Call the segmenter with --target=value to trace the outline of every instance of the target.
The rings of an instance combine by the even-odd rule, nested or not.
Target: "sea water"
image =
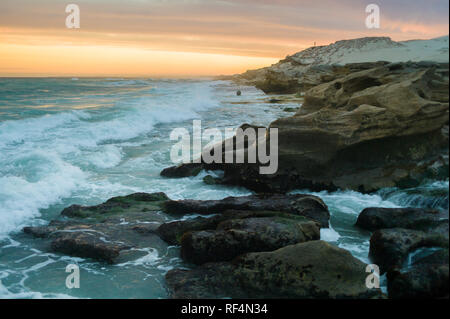
[[[66,78],[14,79],[2,78],[0,82],[0,298],[168,298],[163,275],[173,267],[185,267],[179,256],[178,247],[169,247],[164,252],[151,247],[143,248],[143,257],[116,265],[109,265],[88,259],[76,258],[49,252],[41,240],[31,238],[20,231],[25,226],[46,224],[52,219],[57,218],[63,208],[73,204],[90,205],[101,203],[111,197],[136,192],[164,192],[173,199],[219,199],[229,196],[247,195],[252,193],[244,188],[203,184],[202,179],[207,173],[192,178],[166,179],[159,176],[163,168],[173,165],[170,160],[170,132],[175,128],[191,128],[193,119],[201,119],[203,129],[237,127],[244,123],[267,125],[276,118],[290,116],[283,108],[300,106],[295,102],[270,103],[271,98],[253,87],[239,87],[227,81],[198,80],[94,78]],[[321,231],[322,238],[350,251],[356,257],[368,263],[369,233],[353,227],[359,212],[367,206],[400,207],[412,206],[448,209],[448,181],[429,181],[417,188],[408,190],[386,189],[370,195],[347,191],[313,193],[326,201],[331,213],[331,229]],[[68,274],[64,271],[68,264],[78,264],[80,268],[80,289],[68,289],[64,283]],[[235,95],[238,88],[243,92],[241,96]],[[304,193],[309,190],[297,190]]]

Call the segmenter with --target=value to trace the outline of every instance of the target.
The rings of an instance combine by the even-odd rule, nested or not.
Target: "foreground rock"
[[[167,273],[166,280],[173,298],[191,299],[196,298],[331,298],[365,298],[380,297],[380,292],[376,289],[368,289],[365,284],[366,276],[366,265],[352,256],[349,252],[322,241],[311,241],[304,243],[288,246],[272,252],[252,253],[241,256],[232,262],[212,263],[205,264],[192,270],[172,270]]]
[[[273,250],[286,245],[319,238],[319,223],[303,216],[314,217],[323,224],[328,225],[329,213],[327,207],[318,197],[305,195],[275,195],[232,197],[217,201],[194,201],[190,200],[178,201],[171,200],[163,193],[138,193],[125,196],[115,197],[99,205],[91,206],[72,205],[62,211],[60,220],[54,220],[48,226],[32,227],[25,227],[24,232],[38,238],[44,239],[48,244],[49,250],[69,255],[94,259],[111,263],[116,263],[135,258],[146,249],[151,248],[164,251],[171,244],[182,245],[184,252],[189,251],[187,236],[182,240],[184,233],[190,233],[193,238],[198,238],[195,231],[208,230],[215,233],[216,245],[206,241],[192,240],[191,253],[182,253],[186,260],[198,263],[216,258],[212,252],[201,257],[202,253],[211,249],[223,252],[221,260],[226,260],[244,252],[262,250]],[[194,213],[210,215],[218,214],[211,218],[199,218],[182,221],[173,221],[174,217]],[[222,245],[218,245],[219,232],[226,232]],[[237,236],[233,241],[228,240],[231,233]],[[226,211],[233,208],[247,211]]]

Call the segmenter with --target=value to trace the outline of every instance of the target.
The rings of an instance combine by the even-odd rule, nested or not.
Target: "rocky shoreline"
[[[291,117],[279,119],[270,124],[269,128],[278,128],[279,169],[275,174],[259,175],[259,164],[210,164],[204,163],[186,164],[164,170],[161,174],[167,177],[178,177],[195,176],[202,170],[222,170],[225,177],[215,183],[243,186],[257,192],[275,192],[284,193],[293,189],[327,190],[348,189],[366,193],[389,187],[407,188],[418,186],[424,179],[444,180],[448,178],[448,123],[449,119],[448,106],[448,63],[414,62],[400,63],[376,62],[327,68],[331,76],[322,76],[317,85],[305,92],[303,106]]]
[[[304,98],[304,103],[293,116],[276,120],[267,128],[279,128],[279,169],[275,174],[261,175],[258,170],[259,164],[192,163],[167,168],[160,173],[167,178],[196,176],[203,170],[219,170],[224,172],[222,179],[208,176],[203,180],[209,184],[239,185],[254,191],[255,195],[226,198],[222,200],[172,200],[163,193],[139,193],[111,199],[100,205],[87,207],[74,205],[63,210],[60,218],[45,226],[23,228],[24,232],[45,241],[51,251],[113,264],[136,258],[141,248],[179,246],[181,257],[190,269],[171,269],[165,277],[171,298],[449,298],[448,278],[449,212],[415,208],[366,208],[359,215],[355,228],[371,232],[369,258],[387,276],[387,296],[378,288],[366,287],[367,266],[347,251],[325,242],[321,237],[321,230],[329,227],[330,211],[320,197],[304,194],[288,194],[292,189],[308,189],[314,191],[345,189],[368,193],[387,187],[414,187],[426,180],[448,180],[449,78],[449,63],[419,62],[390,63],[381,61],[340,65],[311,65],[307,67],[292,57],[279,63],[289,63],[289,73],[279,65],[233,77],[235,81],[252,84],[269,93],[296,93]],[[248,150],[249,144],[247,139],[240,147]],[[243,128],[252,126],[244,123]]]
[[[319,197],[308,195],[288,195],[264,194],[240,197],[231,197],[216,201],[182,200],[177,201],[171,200],[163,193],[139,193],[113,198],[100,205],[87,207],[75,205],[63,210],[60,219],[52,221],[48,226],[26,227],[23,232],[47,242],[48,250],[73,256],[93,259],[112,264],[139,258],[139,248],[152,247],[164,248],[170,245],[180,245],[180,256],[192,269],[171,269],[166,276],[168,289],[172,298],[385,298],[380,289],[370,289],[366,287],[367,265],[354,257],[347,251],[321,240],[320,229],[328,227],[329,214],[328,208]],[[362,211],[355,226],[373,231],[370,243],[370,256],[372,261],[379,266],[382,273],[387,273],[388,297],[397,298],[426,297],[448,297],[448,213],[424,209],[369,208]],[[432,254],[426,254],[410,263],[404,263],[411,253],[427,246],[434,249]],[[178,218],[194,213],[199,217],[184,219]]]

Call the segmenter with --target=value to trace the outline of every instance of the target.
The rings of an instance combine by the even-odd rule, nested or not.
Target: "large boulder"
[[[380,289],[367,289],[366,284],[366,265],[354,257],[347,251],[322,241],[311,241],[304,243],[287,246],[272,252],[249,253],[239,257],[231,262],[208,263],[191,270],[185,270],[177,269],[169,271],[165,277],[172,297],[188,299],[197,298],[330,298],[334,299],[343,298],[365,298],[380,297]]]
[[[158,227],[157,232],[161,238],[170,244],[175,245],[181,245],[181,238],[185,233],[206,230],[216,230],[219,224],[228,220],[232,220],[249,218],[268,217],[294,218],[297,217],[291,214],[277,211],[253,211],[231,210],[226,210],[211,217],[205,217],[201,216],[199,217],[173,221],[164,223]]]
[[[186,233],[181,239],[181,257],[185,260],[192,263],[199,264],[216,261],[228,261],[240,255],[250,252],[257,252],[272,251],[283,247],[289,245],[320,239],[320,227],[317,223],[302,217],[293,215],[288,217],[265,217],[237,219],[233,219],[225,221],[219,224],[216,230],[206,230]]]

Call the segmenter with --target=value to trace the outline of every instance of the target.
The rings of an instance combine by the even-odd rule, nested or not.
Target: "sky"
[[[416,39],[428,39],[449,34],[449,0],[443,0],[272,0],[48,0],[0,0],[0,76],[105,76],[188,77],[238,73],[272,64],[285,57],[314,45],[326,45],[339,40],[371,36],[388,36],[397,41]],[[381,24],[379,29],[367,29],[365,23],[367,14],[364,9],[370,2],[380,6]],[[71,3],[77,4],[80,9],[80,29],[70,29],[66,27],[66,6]]]

